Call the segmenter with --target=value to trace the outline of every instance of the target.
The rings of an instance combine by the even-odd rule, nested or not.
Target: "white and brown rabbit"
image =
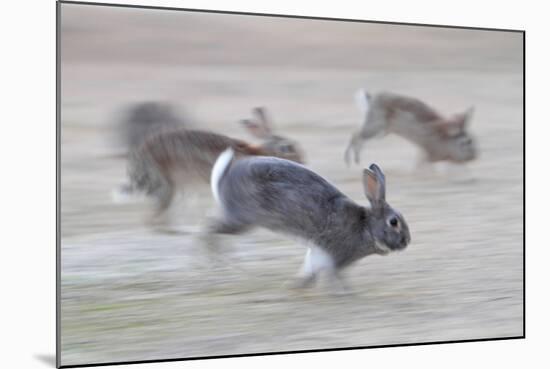
[[[355,163],[359,163],[361,150],[365,142],[374,136],[392,133],[400,136],[414,143],[423,150],[425,162],[439,162],[443,161],[461,163],[475,159],[478,151],[474,139],[467,129],[473,114],[473,108],[449,117],[444,116],[420,100],[387,92],[376,94],[372,96],[362,89],[356,93],[357,102],[364,116],[364,122],[359,130],[352,135],[350,142],[345,152],[345,161],[349,165],[353,156]]]
[[[212,222],[204,238],[209,250],[216,255],[219,251],[217,240],[220,234],[239,234],[257,226],[289,236],[303,239],[309,246],[296,287],[306,287],[313,284],[321,272],[326,272],[341,290],[346,288],[341,279],[340,271],[361,258],[373,254],[383,255],[406,248],[411,239],[408,226],[403,216],[386,202],[385,192],[385,176],[377,165],[373,164],[363,172],[364,193],[372,206],[368,207],[357,204],[322,177],[304,166],[287,160],[269,157],[251,157],[233,161],[234,152],[230,149],[221,154],[214,166],[211,178],[212,191],[221,208],[221,216]]]
[[[254,136],[263,139],[262,145],[255,145],[219,134],[197,130],[182,130],[164,131],[149,138],[136,149],[131,152],[128,159],[127,170],[129,183],[121,186],[114,194],[115,203],[129,195],[136,195],[143,194],[157,201],[157,209],[151,221],[160,225],[165,225],[167,219],[163,217],[170,206],[176,193],[195,192],[197,185],[207,187],[213,165],[220,154],[230,146],[239,156],[256,155],[275,156],[299,162],[303,161],[303,154],[298,144],[294,141],[274,134],[271,123],[267,120],[264,108],[253,108],[254,119],[241,121]]]

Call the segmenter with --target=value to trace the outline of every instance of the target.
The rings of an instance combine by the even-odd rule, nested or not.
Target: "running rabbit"
[[[309,245],[298,282],[295,287],[304,287],[312,285],[322,271],[327,272],[331,279],[345,289],[339,271],[363,257],[373,254],[383,255],[406,248],[411,239],[407,224],[403,216],[385,201],[385,176],[377,165],[373,164],[363,172],[363,183],[365,195],[371,204],[370,208],[357,204],[343,194],[325,179],[300,164],[278,158],[254,157],[234,160],[234,151],[228,148],[217,160],[211,175],[211,185],[214,196],[221,208],[221,217],[213,221],[205,236],[206,245],[214,255],[218,255],[217,234],[238,234],[255,227],[261,227],[306,241]]]
[[[364,116],[364,122],[359,130],[352,135],[350,142],[345,152],[345,162],[350,165],[352,153],[355,163],[359,163],[361,149],[366,140],[378,135],[393,133],[413,142],[423,150],[426,162],[432,162],[445,161],[459,163],[474,160],[477,155],[477,148],[474,139],[467,129],[473,114],[473,108],[450,117],[444,117],[425,103],[415,98],[397,95],[392,93],[380,93],[372,96],[362,89],[355,96]]]
[[[303,161],[303,154],[298,144],[292,140],[279,136],[274,135],[270,123],[267,119],[264,108],[254,108],[255,119],[242,121],[246,128],[255,136],[264,140],[262,145],[253,145],[241,140],[210,132],[195,130],[184,130],[166,131],[149,138],[137,149],[132,151],[129,158],[127,170],[130,183],[121,186],[114,194],[115,203],[129,195],[144,194],[155,199],[158,205],[157,210],[152,220],[154,222],[160,220],[161,224],[166,223],[166,219],[160,218],[170,206],[176,193],[193,192],[201,189],[189,189],[193,185],[208,185],[212,168],[218,156],[225,150],[230,147],[240,156],[255,155],[276,156],[299,162]]]

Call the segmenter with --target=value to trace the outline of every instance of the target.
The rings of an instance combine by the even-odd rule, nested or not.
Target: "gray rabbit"
[[[459,163],[470,161],[477,157],[478,151],[474,137],[468,132],[467,128],[473,114],[473,108],[450,117],[445,117],[423,102],[418,99],[387,92],[376,94],[372,96],[362,89],[355,96],[364,116],[364,122],[359,130],[352,135],[350,142],[345,152],[345,161],[349,165],[353,156],[355,163],[360,163],[360,153],[365,141],[375,136],[393,133],[411,141],[422,149],[424,153],[424,162],[436,162],[445,161]]]
[[[230,149],[220,155],[212,171],[211,182],[213,194],[221,208],[221,217],[212,222],[206,241],[210,251],[218,253],[217,234],[238,234],[255,227],[261,227],[306,241],[309,246],[296,287],[305,287],[313,284],[321,272],[326,272],[332,281],[345,290],[340,271],[359,259],[372,254],[383,255],[406,248],[411,239],[407,223],[401,214],[390,206],[385,200],[385,176],[377,165],[373,164],[363,172],[363,183],[365,195],[371,204],[370,208],[356,204],[326,180],[304,166],[290,161],[271,157],[252,157],[234,160],[234,151]]]

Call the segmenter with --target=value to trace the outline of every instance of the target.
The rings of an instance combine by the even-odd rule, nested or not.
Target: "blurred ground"
[[[511,336],[522,335],[523,302],[522,295],[522,43],[521,34],[417,27],[112,8],[62,4],[61,228],[62,242],[61,334],[62,365],[139,360]],[[118,150],[112,134],[119,110],[131,102],[160,99],[180,105],[204,128],[251,140],[237,122],[256,105],[268,106],[280,132],[299,141],[306,151],[308,164],[356,201],[364,202],[359,167],[345,168],[342,155],[350,135],[361,121],[352,94],[362,85],[372,91],[387,90],[419,97],[449,114],[475,104],[476,111],[472,129],[480,142],[481,158],[467,167],[474,182],[454,182],[441,173],[419,175],[413,171],[416,149],[396,136],[367,143],[362,163],[378,162],[386,172],[389,202],[404,213],[411,229],[413,242],[406,251],[385,257],[371,256],[346,271],[356,295],[339,298],[328,296],[322,285],[305,293],[293,293],[282,286],[299,269],[305,249],[295,241],[262,230],[228,240],[228,247],[237,267],[214,271],[205,266],[196,236],[154,234],[143,225],[147,205],[113,205],[109,195],[112,188],[125,180],[124,161],[110,156]],[[212,205],[206,195],[189,210],[186,219],[196,219]]]

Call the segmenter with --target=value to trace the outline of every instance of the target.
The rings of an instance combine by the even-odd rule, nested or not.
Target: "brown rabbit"
[[[212,168],[219,155],[228,148],[232,148],[238,156],[260,155],[265,156],[274,156],[298,162],[303,162],[303,154],[297,143],[292,140],[273,134],[273,128],[267,118],[265,108],[253,108],[254,119],[241,121],[252,135],[265,141],[260,145],[255,145],[219,134],[197,130],[187,130],[183,129],[163,132],[149,138],[137,149],[133,150],[129,156],[127,171],[130,182],[121,186],[114,194],[114,201],[119,202],[121,196],[143,194],[156,200],[158,206],[153,220],[157,222],[170,206],[177,192],[189,192],[190,186],[197,185],[208,188]],[[160,221],[165,224],[165,219]]]
[[[362,89],[356,95],[357,101],[364,115],[364,122],[359,130],[352,135],[350,142],[345,152],[345,162],[350,165],[352,153],[355,163],[359,163],[361,150],[365,142],[374,136],[394,133],[414,143],[422,149],[425,155],[425,161],[430,162],[445,161],[459,163],[474,160],[477,156],[477,148],[474,139],[467,129],[473,114],[473,108],[450,117],[445,117],[420,100],[387,92],[372,96]]]

